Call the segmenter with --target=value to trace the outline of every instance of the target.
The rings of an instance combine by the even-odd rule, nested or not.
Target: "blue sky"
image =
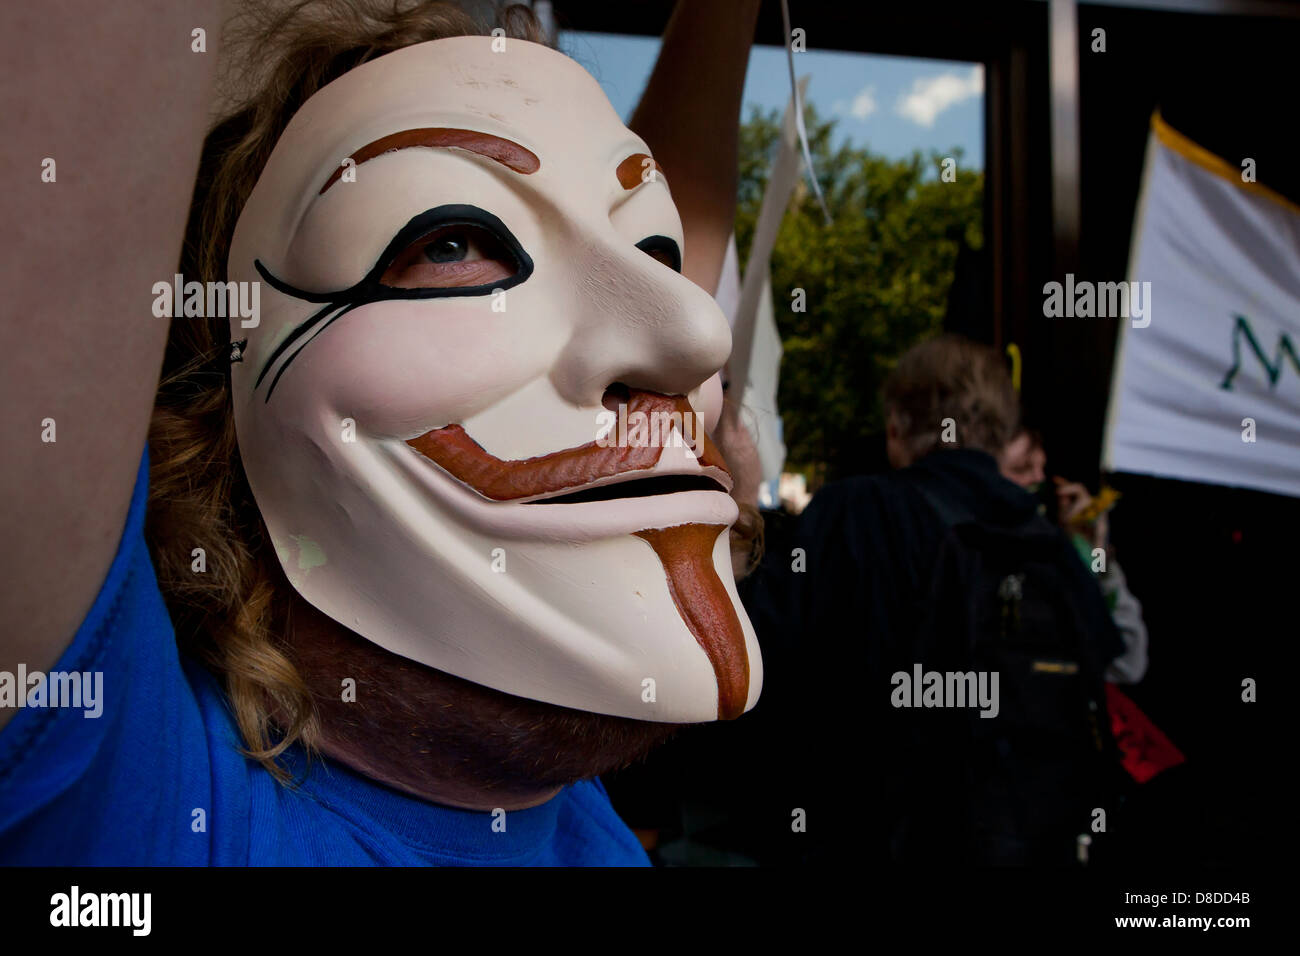
[[[809,74],[808,99],[822,115],[837,118],[836,145],[847,140],[893,159],[909,155],[913,149],[948,151],[957,145],[964,150],[963,168],[983,168],[983,69],[976,64],[812,49],[794,56],[797,75]],[[575,32],[561,34],[560,47],[595,75],[618,112],[627,120],[651,71],[659,44],[658,38]],[[757,45],[751,55],[744,96],[743,116],[748,116],[751,105],[783,109],[790,96],[788,69],[784,48]]]

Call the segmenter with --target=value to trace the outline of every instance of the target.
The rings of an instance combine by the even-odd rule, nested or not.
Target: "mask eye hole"
[[[460,223],[441,226],[422,235],[410,243],[392,259],[379,281],[382,286],[404,289],[457,288],[478,286],[499,283],[519,273],[520,264],[504,242],[482,225]]]
[[[679,273],[681,272],[681,255],[680,248],[675,240],[661,235],[655,235],[646,238],[637,243],[636,247],[670,268]]]

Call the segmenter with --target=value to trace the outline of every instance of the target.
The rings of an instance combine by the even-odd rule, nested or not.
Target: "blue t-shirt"
[[[649,860],[631,831],[616,815],[599,780],[574,784],[541,806],[497,815],[462,810],[436,805],[393,790],[321,757],[308,763],[301,749],[288,750],[286,763],[299,785],[286,789],[259,764],[239,754],[241,742],[222,689],[202,667],[179,653],[143,537],[148,471],[147,455],[137,478],[123,538],[101,590],[77,635],[50,673],[102,672],[102,691],[86,685],[99,716],[83,707],[22,707],[0,733],[0,864],[63,865],[430,865],[648,865]]]

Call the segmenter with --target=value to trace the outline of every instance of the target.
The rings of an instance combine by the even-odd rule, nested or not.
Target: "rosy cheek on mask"
[[[404,439],[441,425],[463,421],[546,373],[548,352],[553,353],[563,345],[564,330],[529,329],[530,348],[522,348],[517,315],[492,311],[489,297],[439,301],[434,309],[425,301],[387,301],[368,304],[349,313],[311,342],[282,379],[269,404],[292,403],[305,408],[325,403],[341,418],[352,418],[363,432],[380,437]],[[293,414],[283,407],[277,413],[292,421]]]

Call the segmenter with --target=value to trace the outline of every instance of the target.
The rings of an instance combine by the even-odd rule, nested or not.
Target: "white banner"
[[[732,395],[740,394],[739,415],[754,439],[763,473],[758,496],[761,508],[778,508],[780,478],[786,456],[782,422],[777,406],[779,371],[783,351],[774,316],[769,263],[781,222],[800,177],[801,161],[798,152],[795,99],[793,95],[784,114],[781,142],[773,161],[761,204],[744,279],[739,281],[734,235],[729,245],[717,297],[733,324],[733,350],[726,368]],[[798,81],[799,99],[804,97],[809,79],[806,75]]]
[[[1158,115],[1153,118],[1129,268],[1131,282],[1150,283],[1144,316],[1122,321],[1108,415],[1102,468],[1300,495],[1300,207],[1254,181],[1254,160],[1244,156],[1238,167],[1206,151],[1164,123]]]

